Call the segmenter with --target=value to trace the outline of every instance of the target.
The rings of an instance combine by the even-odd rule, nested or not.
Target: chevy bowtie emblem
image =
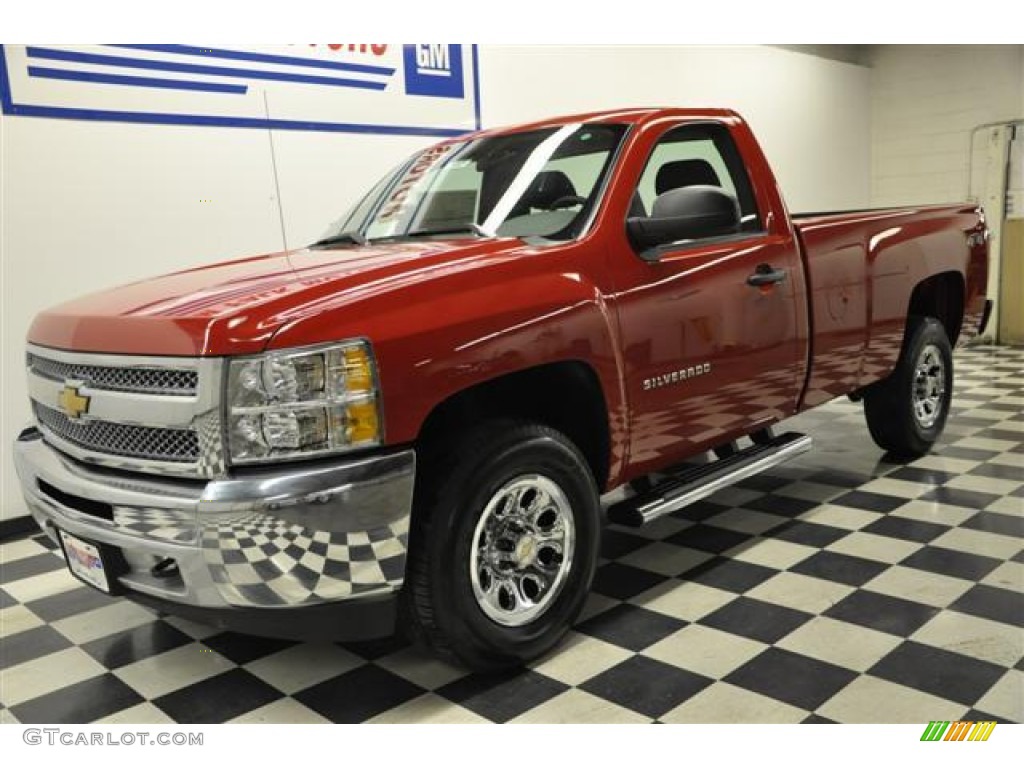
[[[65,384],[58,397],[58,403],[60,407],[69,418],[73,419],[77,419],[82,415],[88,412],[90,401],[90,397],[81,395],[78,387],[71,384]]]

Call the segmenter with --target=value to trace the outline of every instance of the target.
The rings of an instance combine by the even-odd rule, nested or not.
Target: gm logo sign
[[[462,55],[462,46],[455,44],[413,44],[404,46],[405,94],[458,99],[463,99],[465,94]]]

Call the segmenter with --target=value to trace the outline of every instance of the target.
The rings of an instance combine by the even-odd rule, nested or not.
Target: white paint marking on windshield
[[[494,233],[504,221],[538,174],[548,162],[554,153],[567,137],[581,128],[582,123],[565,125],[537,146],[481,227],[486,233]]]

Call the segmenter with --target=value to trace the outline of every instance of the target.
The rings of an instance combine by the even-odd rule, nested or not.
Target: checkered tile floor
[[[933,454],[908,464],[890,463],[871,442],[858,405],[841,400],[801,416],[788,426],[812,434],[817,448],[796,461],[716,494],[704,503],[639,530],[609,528],[597,580],[584,616],[560,648],[525,671],[495,677],[475,675],[431,658],[397,640],[355,644],[297,644],[219,632],[101,595],[73,580],[47,540],[39,536],[3,543],[0,588],[0,722],[581,722],[927,722],[931,720],[1024,720],[1024,349],[981,348],[958,353],[956,406],[941,444]]]

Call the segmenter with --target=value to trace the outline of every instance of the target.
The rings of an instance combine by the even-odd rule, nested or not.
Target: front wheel
[[[899,361],[890,376],[872,386],[864,394],[864,408],[869,430],[876,444],[898,456],[913,457],[926,453],[941,435],[949,412],[953,388],[953,365],[951,345],[943,325],[932,317],[913,317],[908,324],[907,336]]]
[[[424,476],[418,484],[403,605],[405,625],[416,640],[475,669],[486,670],[519,665],[544,653],[557,643],[580,613],[592,580],[600,541],[600,504],[595,481],[581,452],[563,434],[539,424],[498,421],[484,424],[462,440],[430,450],[423,463]]]

